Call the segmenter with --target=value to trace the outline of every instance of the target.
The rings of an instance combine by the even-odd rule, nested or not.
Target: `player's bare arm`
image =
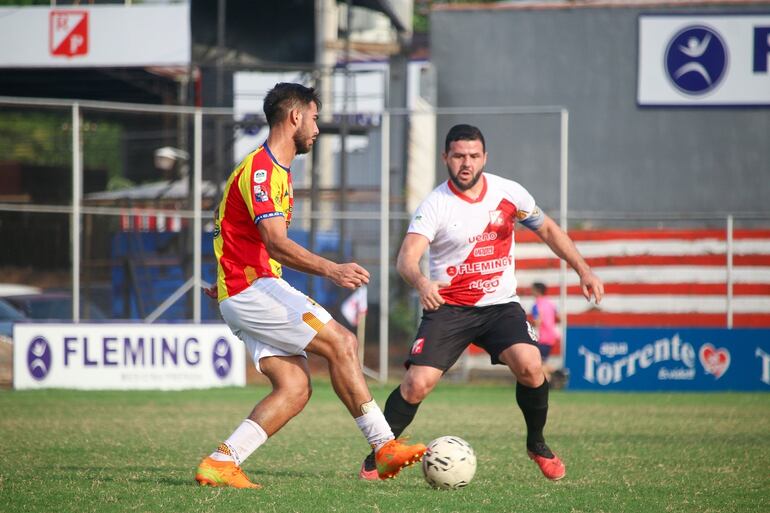
[[[286,223],[282,217],[265,218],[259,222],[257,227],[270,257],[282,264],[299,271],[324,277],[329,279],[338,286],[350,289],[354,289],[369,282],[369,274],[367,270],[355,263],[349,263],[339,264],[315,254],[288,238]]]
[[[566,261],[577,273],[580,278],[582,295],[590,302],[592,296],[598,305],[604,294],[604,289],[602,281],[596,276],[577,249],[574,243],[564,231],[548,216],[544,214],[545,220],[541,226],[535,232],[549,247],[558,256]]]
[[[429,241],[425,236],[413,233],[408,233],[403,242],[397,260],[397,270],[406,282],[418,291],[423,308],[427,310],[436,310],[445,302],[438,290],[449,285],[449,283],[433,281],[423,275],[419,266],[419,262],[429,245]]]

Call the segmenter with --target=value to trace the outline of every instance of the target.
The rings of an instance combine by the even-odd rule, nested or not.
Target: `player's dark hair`
[[[482,142],[482,147],[485,152],[485,139],[480,129],[474,126],[466,124],[457,124],[452,127],[447,134],[445,142],[445,153],[448,152],[450,144],[455,141],[463,140],[468,141],[478,140]]]
[[[539,292],[541,295],[545,295],[547,290],[547,288],[545,284],[541,282],[534,282],[532,285],[532,289],[535,291]]]
[[[278,83],[266,94],[263,104],[263,109],[268,125],[271,127],[287,118],[290,111],[293,109],[308,105],[313,101],[319,110],[321,109],[321,102],[316,90],[296,83]]]

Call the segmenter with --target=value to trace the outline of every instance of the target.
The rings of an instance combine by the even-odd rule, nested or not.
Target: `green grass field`
[[[437,491],[426,486],[418,467],[408,469],[394,481],[375,483],[357,481],[357,469],[368,447],[328,384],[320,381],[306,410],[243,464],[248,475],[266,486],[262,491],[198,488],[192,478],[197,461],[227,436],[266,391],[265,387],[179,392],[78,392],[72,391],[0,392],[0,512],[66,511],[403,512],[770,512],[770,394],[601,394],[552,392],[547,439],[567,463],[567,478],[557,483],[547,481],[524,453],[524,423],[516,406],[512,385],[441,385],[422,407],[408,434],[424,443],[445,433],[460,436],[472,443],[479,459],[475,480],[462,491]],[[373,389],[381,405],[392,387]]]

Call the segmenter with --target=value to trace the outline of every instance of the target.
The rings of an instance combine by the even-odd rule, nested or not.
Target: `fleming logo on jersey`
[[[425,339],[423,338],[419,338],[415,340],[411,349],[411,354],[414,355],[422,353],[423,348]]]

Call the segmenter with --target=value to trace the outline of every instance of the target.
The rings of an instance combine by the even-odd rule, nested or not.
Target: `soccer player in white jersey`
[[[514,226],[517,221],[535,232],[555,254],[566,261],[579,275],[583,296],[598,303],[603,295],[603,284],[590,268],[566,233],[548,216],[539,210],[532,196],[519,183],[485,172],[487,154],[483,135],[477,127],[461,124],[451,128],[447,135],[443,156],[450,178],[433,190],[415,212],[399,253],[396,267],[404,279],[418,291],[424,313],[406,363],[407,371],[401,383],[389,396],[384,412],[395,436],[399,436],[415,417],[418,407],[471,342],[481,346],[490,356],[492,363],[507,365],[516,377],[516,400],[523,414],[527,428],[526,451],[547,478],[557,481],[566,475],[565,465],[546,445],[543,433],[548,411],[548,388],[535,335],[519,302],[514,271]],[[362,479],[377,479],[376,467],[371,453],[364,461],[359,474]],[[430,247],[430,278],[422,274],[418,262]]]

